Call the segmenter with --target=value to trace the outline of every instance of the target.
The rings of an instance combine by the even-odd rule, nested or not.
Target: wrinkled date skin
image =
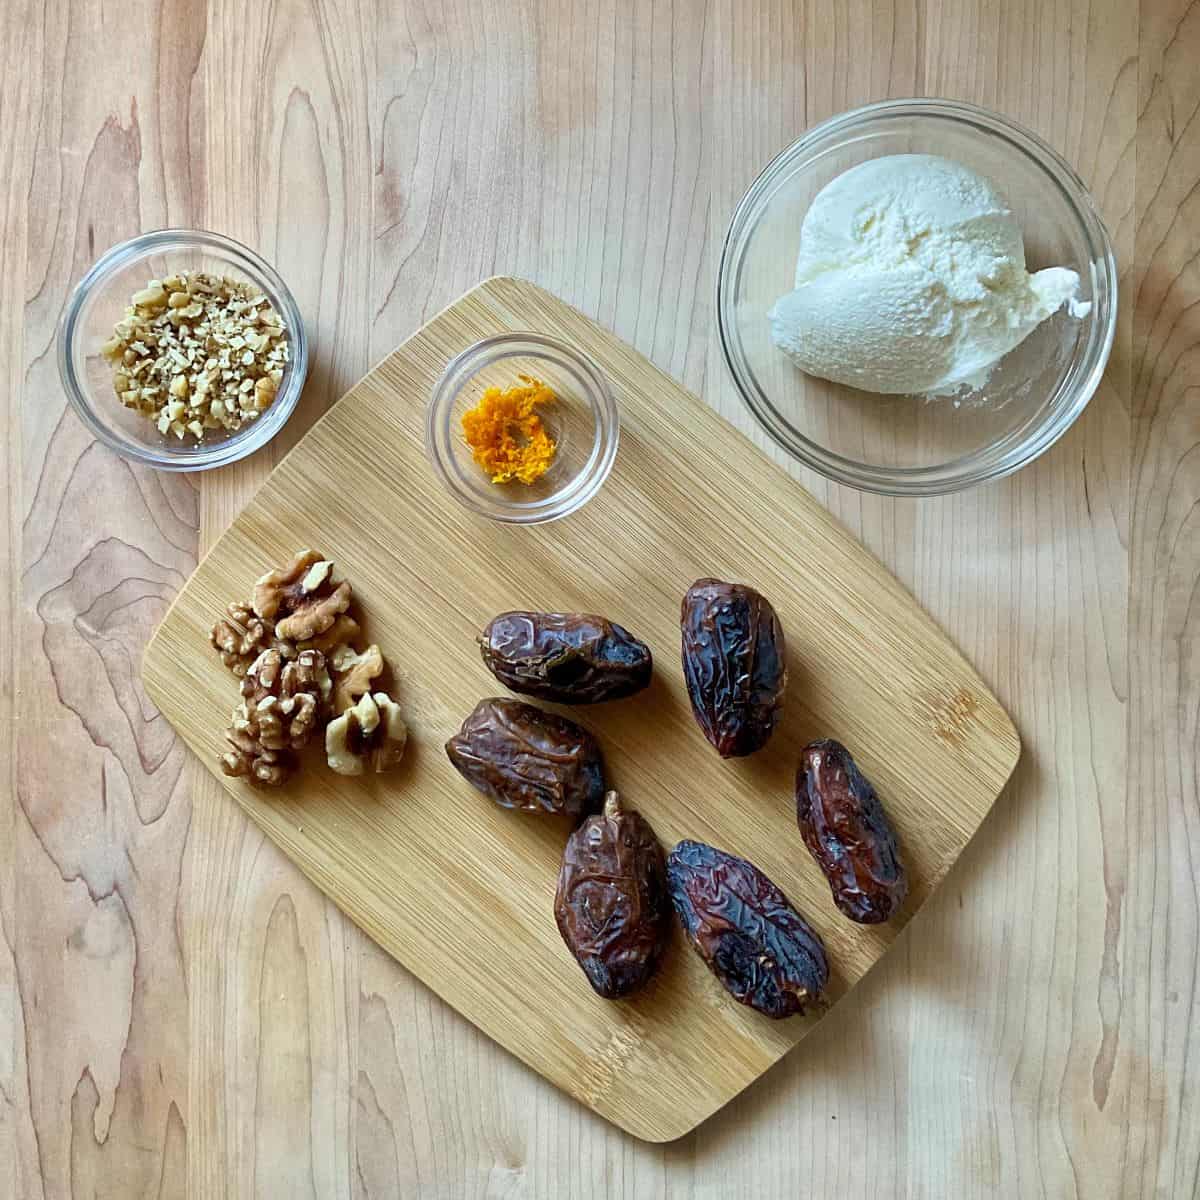
[[[807,1005],[819,1004],[830,974],[824,946],[820,938],[782,893],[757,867],[745,860],[702,843],[684,840],[676,846],[667,859],[668,885],[672,901],[688,939],[719,980],[736,1000],[776,1020],[805,1012]]]
[[[772,605],[753,588],[704,578],[693,584],[684,597],[681,614],[683,671],[693,711],[701,730],[723,758],[747,756],[764,747],[781,715],[783,695],[787,681],[785,639]]]
[[[501,614],[492,620],[479,639],[483,662],[502,683],[513,691],[564,704],[595,703],[630,696],[649,685],[652,672],[652,656],[648,647],[617,624],[591,614],[512,611]]]
[[[450,762],[471,784],[501,806],[531,812],[565,813],[575,817],[598,810],[604,798],[604,770],[600,747],[591,733],[565,718],[511,698],[483,699],[445,746]]]
[[[900,907],[907,893],[907,876],[898,856],[896,837],[874,789],[858,769],[847,749],[833,739],[813,742],[803,750],[796,781],[797,820],[805,844],[829,880],[835,904],[844,915],[858,923],[873,924],[887,921]]]
[[[625,996],[644,986],[659,965],[668,939],[670,908],[663,851],[649,824],[636,812],[622,808],[616,792],[608,792],[602,813],[588,818],[572,834],[566,846],[556,892],[554,910],[559,931],[596,992],[605,999]]]

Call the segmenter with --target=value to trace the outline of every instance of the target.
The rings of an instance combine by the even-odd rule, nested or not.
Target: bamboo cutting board
[[[818,1015],[775,1023],[733,1002],[676,933],[664,967],[645,993],[615,1004],[596,998],[557,934],[551,906],[566,824],[498,809],[452,771],[441,747],[481,697],[504,692],[479,660],[473,637],[493,614],[511,608],[601,611],[647,641],[657,657],[654,683],[636,698],[570,712],[602,740],[611,781],[651,823],[666,847],[691,836],[750,858],[777,882],[824,937],[832,966],[831,1001],[854,986],[928,896],[979,825],[1017,762],[1018,736],[998,702],[904,589],[801,488],[723,420],[620,340],[551,295],[522,280],[486,280],[422,328],[353,388],[285,459],[187,583],[147,649],[143,675],[154,702],[244,809],[311,879],[403,964],[489,1035],[568,1093],[636,1136],[662,1142],[685,1134],[751,1082],[816,1026]],[[262,793],[220,775],[216,763],[238,687],[207,643],[208,629],[229,600],[247,598],[258,575],[309,545],[330,556],[353,586],[367,633],[390,661],[411,735],[406,759],[393,775],[361,781],[335,777],[314,760],[282,793]],[[560,336],[590,354],[607,377],[621,409],[621,446],[611,478],[583,512],[534,529],[497,526],[458,507],[432,475],[423,452],[424,405],[447,359],[476,340],[505,330],[531,330]],[[679,666],[679,601],[692,580],[705,574],[750,583],[772,600],[788,638],[790,679],[786,713],[767,749],[748,759],[723,763],[704,740],[691,716]],[[799,748],[816,735],[845,741],[875,783],[899,832],[912,886],[903,913],[885,928],[856,926],[840,916],[795,827],[792,786]]]

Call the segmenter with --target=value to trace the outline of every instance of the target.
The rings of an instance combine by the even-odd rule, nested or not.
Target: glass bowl
[[[576,511],[597,493],[611,470],[620,437],[617,405],[600,370],[589,357],[560,340],[533,332],[515,332],[489,337],[470,346],[450,360],[433,391],[426,415],[426,451],[436,473],[457,501],[480,515],[505,523],[534,524],[555,520]],[[547,431],[558,447],[547,473],[533,483],[494,484],[476,463],[462,433],[462,415],[477,404],[486,387],[512,388],[521,375],[537,378],[554,390],[558,402],[537,409]]]
[[[115,246],[101,256],[76,286],[65,309],[58,333],[58,369],[69,400],[86,426],[103,443],[121,455],[164,471],[199,471],[226,465],[246,457],[268,443],[287,421],[296,406],[308,369],[308,348],[302,318],[294,297],[272,267],[250,249],[225,236],[205,231],[173,229],[146,233]],[[99,353],[135,294],[149,282],[180,270],[204,271],[250,282],[263,292],[282,318],[289,341],[289,360],[275,399],[262,415],[235,432],[207,431],[203,443],[160,433],[154,421],[122,405],[113,390],[111,364]]]
[[[767,166],[737,206],[725,239],[718,277],[718,326],[725,358],[739,392],[764,430],[799,461],[829,478],[865,490],[897,495],[928,495],[955,491],[1009,474],[1039,456],[1067,430],[1095,392],[1109,356],[1116,327],[1117,269],[1109,237],[1082,182],[1055,150],[1010,120],[975,106],[949,101],[915,99],[877,103],[839,115],[811,129]],[[773,343],[767,314],[777,299],[792,289],[802,221],[815,195],[838,174],[867,159],[902,153],[929,153],[956,160],[996,182],[1023,228],[1028,270],[1061,265],[1080,274],[1079,300],[1092,302],[1091,313],[1080,319],[1060,310],[1003,358],[979,391],[954,397],[883,396],[806,375]]]

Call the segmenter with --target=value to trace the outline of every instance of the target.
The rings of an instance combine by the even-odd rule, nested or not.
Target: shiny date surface
[[[819,1004],[830,973],[822,939],[764,873],[748,861],[700,842],[682,841],[668,855],[667,870],[669,893],[689,942],[736,1001],[776,1020],[805,1012],[810,1005]]]
[[[693,584],[684,597],[681,614],[683,672],[693,712],[702,732],[723,758],[747,756],[764,747],[779,720],[787,678],[785,638],[771,604],[753,588],[704,578]]]
[[[603,761],[599,745],[591,733],[566,718],[512,698],[490,698],[481,701],[445,747],[451,763],[475,787],[501,806],[531,812],[565,813],[574,816],[596,811],[603,801],[605,785]]]
[[[630,696],[649,685],[653,666],[650,648],[619,625],[594,614],[514,611],[501,614],[488,623],[479,640],[483,661],[496,678],[513,691],[564,704],[589,704]]]
[[[604,998],[624,997],[644,986],[660,963],[669,933],[670,913],[663,851],[649,824],[635,811],[623,809],[616,792],[608,792],[602,813],[587,818],[571,835],[566,845],[553,908],[559,931],[595,991]]]
[[[797,820],[804,842],[829,881],[836,906],[845,916],[861,924],[886,922],[899,909],[907,893],[907,876],[899,857],[896,836],[871,783],[861,774],[845,746],[828,739],[811,743],[803,750],[796,781]]]

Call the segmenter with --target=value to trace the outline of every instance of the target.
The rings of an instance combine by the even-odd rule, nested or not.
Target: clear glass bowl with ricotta
[[[810,130],[769,164],[737,205],[725,240],[718,278],[718,322],[723,351],[738,390],[765,431],[800,462],[829,478],[861,489],[895,495],[929,495],[951,492],[1010,474],[1040,455],[1068,429],[1099,386],[1116,329],[1117,271],[1110,240],[1085,186],[1066,162],[1039,138],[1008,119],[968,104],[920,99],[877,103],[835,117]],[[797,286],[802,225],[823,190],[853,168],[861,168],[849,181],[869,180],[874,170],[861,164],[895,155],[932,155],[957,163],[994,184],[1021,229],[1027,270],[1053,281],[1054,269],[1080,277],[1076,295],[1031,330],[990,369],[944,394],[886,393],[820,377],[801,368],[805,346],[823,341],[819,354],[834,353],[858,328],[880,348],[866,372],[868,384],[889,388],[905,371],[892,369],[913,345],[878,328],[878,292],[904,276],[871,274],[823,278],[790,305],[781,303]],[[849,186],[825,204],[835,224],[840,207],[866,198],[867,187]],[[919,245],[910,257],[902,244],[907,269],[931,279]],[[792,322],[790,332],[794,355],[781,348],[781,314]],[[956,285],[947,261],[945,278],[933,280],[933,293]],[[828,235],[829,218],[807,226]],[[830,369],[845,379],[862,369],[858,368]],[[816,253],[828,253],[831,242],[824,235]],[[812,253],[799,272],[812,274]],[[944,349],[930,340],[931,358]],[[938,327],[931,307],[928,328]]]

